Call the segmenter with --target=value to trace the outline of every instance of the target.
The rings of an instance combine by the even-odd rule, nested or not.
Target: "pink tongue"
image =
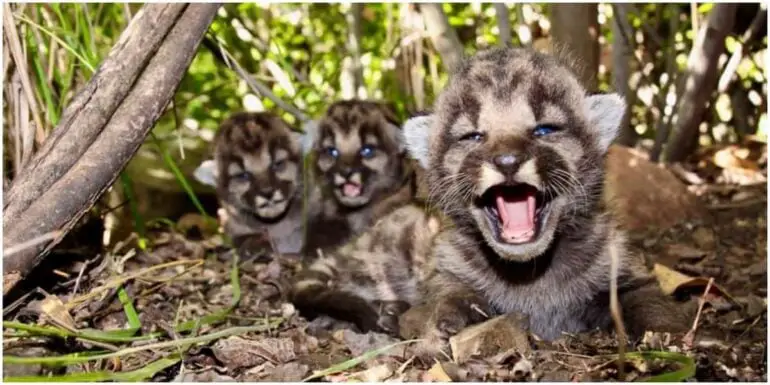
[[[358,185],[350,183],[346,183],[343,187],[343,193],[345,196],[354,197],[360,195],[361,191],[361,187]]]
[[[534,221],[535,207],[535,196],[532,190],[525,191],[527,192],[513,195],[501,194],[496,196],[496,203],[499,217],[502,224],[502,231],[501,233],[503,240],[512,243],[520,243],[530,241],[535,233],[535,225]]]

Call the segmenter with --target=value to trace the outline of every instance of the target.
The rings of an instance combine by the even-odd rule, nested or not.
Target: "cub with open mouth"
[[[612,326],[609,308],[610,266],[613,255],[619,259],[618,294],[626,327],[633,336],[648,330],[682,330],[688,319],[672,301],[663,295],[640,256],[626,253],[623,235],[602,203],[605,153],[616,134],[626,106],[622,98],[613,94],[588,95],[563,59],[525,49],[501,48],[478,53],[461,64],[437,100],[433,114],[410,119],[403,128],[408,151],[426,171],[431,200],[450,222],[437,236],[433,249],[436,269],[428,284],[428,293],[423,302],[430,315],[422,332],[421,354],[441,357],[448,338],[465,327],[495,315],[515,312],[529,317],[529,330],[544,339],[555,339],[563,333],[576,333]]]
[[[312,139],[313,166],[324,194],[324,219],[310,226],[309,236],[314,239],[308,251],[312,254],[316,248],[326,248],[343,243],[351,237],[365,230],[378,218],[409,201],[414,194],[410,174],[406,171],[400,123],[390,107],[382,103],[363,100],[344,100],[333,103],[319,121],[306,125],[305,130]]]

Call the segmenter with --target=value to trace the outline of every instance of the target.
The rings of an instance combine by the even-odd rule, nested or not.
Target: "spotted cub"
[[[303,139],[301,134],[293,130],[284,120],[270,112],[249,113],[241,112],[232,115],[222,122],[214,140],[214,160],[205,162],[195,172],[196,178],[202,182],[214,186],[224,215],[224,230],[232,239],[234,246],[247,253],[255,252],[267,247],[278,253],[300,253],[304,245],[303,200],[304,191],[301,143]],[[319,205],[307,204],[310,209]],[[312,216],[312,212],[304,214]]]
[[[441,357],[439,350],[447,350],[447,338],[468,326],[496,314],[517,313],[528,316],[530,331],[544,339],[554,339],[565,333],[579,333],[597,328],[608,329],[612,326],[609,308],[610,266],[614,255],[619,261],[618,295],[627,331],[637,336],[646,330],[684,330],[688,320],[681,308],[662,294],[655,279],[646,271],[642,257],[627,253],[624,236],[602,202],[605,156],[610,143],[614,140],[626,106],[622,98],[614,94],[588,94],[571,71],[569,64],[560,58],[525,49],[501,48],[478,53],[462,64],[436,102],[434,114],[410,119],[403,128],[409,153],[426,169],[430,198],[450,221],[437,236],[432,253],[436,266],[435,275],[430,279],[424,304],[430,308],[422,333],[421,353]]]
[[[398,208],[376,221],[374,225],[345,245],[334,250],[329,250],[314,260],[296,277],[293,289],[292,301],[303,316],[312,318],[321,314],[352,322],[363,331],[377,331],[397,335],[399,331],[398,318],[407,309],[421,300],[426,276],[431,269],[431,244],[440,227],[440,218],[437,213],[426,210],[423,204],[415,202]]]
[[[365,230],[378,218],[409,201],[415,192],[411,174],[407,171],[400,125],[390,107],[378,102],[359,100],[336,101],[329,106],[325,114],[319,121],[306,125],[306,132],[309,136],[313,158],[313,171],[323,193],[323,218],[309,228],[308,252],[312,254],[317,250],[343,244],[353,236]]]

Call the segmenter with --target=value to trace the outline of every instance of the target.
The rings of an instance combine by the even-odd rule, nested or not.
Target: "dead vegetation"
[[[690,333],[678,335],[648,333],[641,341],[629,341],[620,367],[618,357],[618,343],[614,333],[597,332],[565,337],[548,343],[524,331],[517,317],[499,317],[461,332],[451,340],[453,358],[443,363],[421,362],[410,354],[410,342],[375,333],[359,334],[354,327],[320,318],[308,324],[286,300],[288,282],[298,267],[298,256],[281,255],[271,260],[241,260],[223,244],[220,235],[205,229],[158,227],[149,232],[149,248],[142,249],[134,236],[90,258],[58,270],[58,283],[37,282],[40,288],[4,307],[4,375],[6,380],[41,379],[48,376],[71,380],[298,381],[303,380],[348,381],[590,381],[635,380],[762,381],[766,380],[766,201],[766,190],[753,185],[734,185],[714,184],[698,163],[686,166],[705,183],[699,185],[705,192],[701,199],[710,208],[707,218],[631,232],[632,250],[645,254],[665,293],[702,307]]]

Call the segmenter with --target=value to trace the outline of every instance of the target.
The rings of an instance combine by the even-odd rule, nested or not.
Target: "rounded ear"
[[[596,132],[598,136],[598,144],[601,151],[606,152],[611,144],[614,140],[619,132],[626,108],[625,100],[618,94],[613,93],[611,94],[599,94],[588,96],[585,100],[584,108],[589,124]]]
[[[303,156],[309,154],[316,142],[318,138],[319,132],[319,122],[315,120],[309,120],[304,122],[302,126],[303,132],[300,137],[301,149]]]
[[[427,169],[429,162],[429,146],[430,132],[433,119],[433,114],[414,117],[409,119],[405,123],[402,132],[406,149],[412,158],[416,159],[423,168]]]
[[[216,187],[218,174],[218,163],[214,160],[205,160],[197,167],[193,174],[194,178],[203,184],[209,186]]]

